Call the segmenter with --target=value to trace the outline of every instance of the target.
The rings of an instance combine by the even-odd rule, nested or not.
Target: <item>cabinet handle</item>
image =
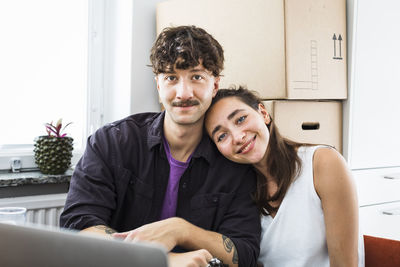
[[[387,210],[383,210],[382,213],[386,215],[400,215],[400,207],[396,208]]]
[[[384,175],[384,178],[387,179],[400,179],[400,173],[393,173],[395,174],[390,174]]]

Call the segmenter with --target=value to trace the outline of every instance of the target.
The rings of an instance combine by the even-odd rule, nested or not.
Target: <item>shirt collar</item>
[[[150,151],[153,148],[157,145],[161,145],[162,147],[162,142],[163,126],[165,115],[165,110],[157,115],[151,123],[148,131],[147,144]],[[209,163],[213,162],[218,152],[214,144],[207,134],[203,128],[203,133],[202,138],[199,144],[193,153],[192,158],[202,158],[206,159]]]
[[[150,151],[154,146],[161,144],[162,144],[162,140],[163,124],[165,115],[165,111],[164,111],[160,113],[159,113],[154,117],[152,122],[150,124],[149,129],[148,127],[147,144]]]
[[[214,161],[218,152],[214,144],[210,138],[208,136],[205,130],[203,130],[203,133],[202,138],[199,144],[194,152],[192,157],[195,158],[199,158],[201,157],[205,159],[210,163]]]

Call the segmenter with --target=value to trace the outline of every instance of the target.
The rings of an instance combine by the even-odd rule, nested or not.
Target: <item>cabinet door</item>
[[[348,160],[352,169],[400,166],[400,36],[399,32],[400,26],[400,0],[351,0],[348,9],[350,11],[348,25],[353,30],[349,33],[352,40],[349,44],[351,48],[349,70],[349,99],[346,105],[349,110]]]
[[[376,169],[354,170],[352,172],[356,185],[358,193],[358,198],[359,206],[361,207],[384,203],[393,202],[400,202],[400,168],[380,168]]]
[[[395,203],[390,203],[365,207],[361,207],[359,215],[360,223],[360,230],[362,234],[367,235],[397,240],[400,240],[400,202],[393,202]]]

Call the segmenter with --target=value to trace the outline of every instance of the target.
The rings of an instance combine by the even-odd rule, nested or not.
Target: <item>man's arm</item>
[[[206,266],[210,260],[211,260],[212,256],[208,251],[204,249],[183,253],[169,253],[168,256],[168,266],[172,267],[201,266]]]
[[[168,253],[168,260],[169,266],[173,267],[200,266],[206,266],[213,256],[205,249],[196,250],[184,253],[171,253],[173,252]],[[102,236],[107,239],[116,239],[113,235],[116,231],[108,226],[102,225],[98,225],[89,227],[79,232],[85,234],[93,234]]]
[[[93,234],[100,235],[108,239],[113,239],[115,238],[111,235],[117,232],[113,229],[105,225],[97,225],[95,226],[89,227],[80,231],[80,233],[87,234]]]
[[[230,266],[238,266],[238,254],[235,246],[231,239],[221,234],[203,229],[192,224],[181,218],[175,217],[142,226],[134,230],[122,233],[113,234],[114,237],[118,238],[122,238],[126,241],[143,241],[161,243],[168,251],[172,250],[175,246],[180,246],[189,250],[194,250],[207,249],[213,257],[217,257]]]
[[[173,252],[168,253],[168,265],[172,267],[178,267],[201,266],[206,266],[213,257],[207,250],[203,249],[196,250],[184,253],[171,253]],[[107,239],[115,239],[113,235],[116,231],[108,226],[102,225],[97,225],[85,229],[79,232],[82,234],[93,234],[102,236]]]
[[[218,258],[222,260],[226,264],[230,266],[238,266],[239,259],[237,250],[232,240],[228,237],[219,233],[208,231],[189,223],[185,221],[181,222],[187,226],[182,229],[187,229],[186,231],[182,231],[184,234],[179,242],[181,246],[189,249],[196,250],[202,248],[206,248],[213,253],[213,256]]]
[[[107,225],[112,211],[115,207],[115,187],[110,167],[109,160],[106,155],[111,154],[109,141],[101,128],[90,137],[88,139],[85,151],[83,155],[76,166],[70,182],[70,186],[64,209],[60,217],[60,226],[67,228],[81,230],[92,226],[101,225]]]

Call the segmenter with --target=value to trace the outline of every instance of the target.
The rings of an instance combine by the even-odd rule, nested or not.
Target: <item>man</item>
[[[129,241],[152,241],[160,243],[170,251],[176,248],[191,252],[169,254],[171,266],[185,266],[189,261],[204,267],[212,257],[217,257],[230,266],[255,266],[259,251],[260,221],[251,193],[255,190],[255,175],[250,167],[232,163],[219,154],[212,142],[203,131],[204,115],[217,91],[224,60],[222,47],[212,36],[202,29],[194,26],[181,26],[164,30],[158,37],[151,51],[150,57],[160,99],[165,108],[165,112],[137,114],[102,127],[88,139],[87,147],[73,174],[64,211],[61,216],[61,226],[109,235]]]

